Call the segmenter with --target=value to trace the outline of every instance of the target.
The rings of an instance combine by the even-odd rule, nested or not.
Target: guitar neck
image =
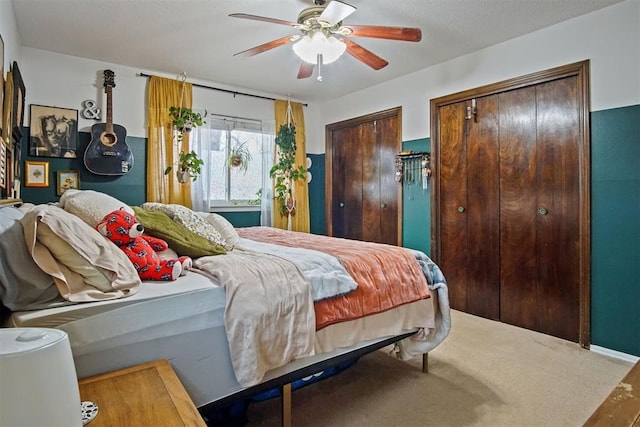
[[[106,108],[107,110],[106,115],[106,119],[105,132],[112,134],[114,133],[113,125],[112,112],[112,86],[106,86],[105,90],[107,97]]]

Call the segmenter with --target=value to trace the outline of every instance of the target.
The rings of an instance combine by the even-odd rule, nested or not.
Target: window
[[[210,116],[204,126],[196,128],[191,143],[192,147],[205,162],[205,172],[192,186],[194,201],[202,200],[202,206],[206,208],[243,207],[259,207],[265,176],[268,176],[270,166],[269,161],[271,150],[268,144],[274,140],[272,132],[264,131],[261,121],[245,119],[241,120],[229,118]],[[239,153],[240,161],[235,163],[231,160],[232,153]]]

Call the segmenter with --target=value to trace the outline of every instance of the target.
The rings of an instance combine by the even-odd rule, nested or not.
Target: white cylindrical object
[[[0,328],[0,426],[40,426],[65,427],[82,426],[81,404],[75,367],[67,334],[60,330],[44,328]]]

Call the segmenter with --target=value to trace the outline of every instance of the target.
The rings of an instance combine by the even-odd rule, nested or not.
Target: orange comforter
[[[334,256],[340,260],[347,271],[358,284],[358,289],[345,295],[319,301],[315,303],[316,323],[317,330],[329,325],[343,321],[355,319],[371,314],[382,312],[397,306],[429,297],[427,282],[419,264],[411,253],[402,247],[283,230],[269,227],[249,227],[236,229],[241,237],[257,241],[293,247],[298,247],[320,251]]]

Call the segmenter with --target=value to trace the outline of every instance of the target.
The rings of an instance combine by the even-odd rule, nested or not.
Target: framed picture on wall
[[[79,171],[75,170],[58,170],[57,173],[57,180],[56,178],[57,186],[57,195],[59,196],[63,194],[66,190],[73,189],[80,189],[80,176]]]
[[[22,137],[22,128],[24,124],[25,98],[25,94],[26,92],[24,82],[21,75],[17,62],[14,61],[11,69],[13,78],[14,91],[13,94],[13,117],[12,121],[13,125],[13,136],[17,144]]]
[[[25,187],[49,187],[49,162],[45,161],[25,161]]]
[[[4,98],[3,103],[2,126],[2,136],[9,147],[11,150],[12,134],[12,124],[12,117],[13,101],[12,103],[13,95],[13,83],[12,74],[10,71],[6,73],[6,80],[4,84]]]
[[[70,158],[76,158],[77,147],[78,143],[78,110],[31,104],[30,107],[30,127],[29,152],[31,156],[59,157]]]

